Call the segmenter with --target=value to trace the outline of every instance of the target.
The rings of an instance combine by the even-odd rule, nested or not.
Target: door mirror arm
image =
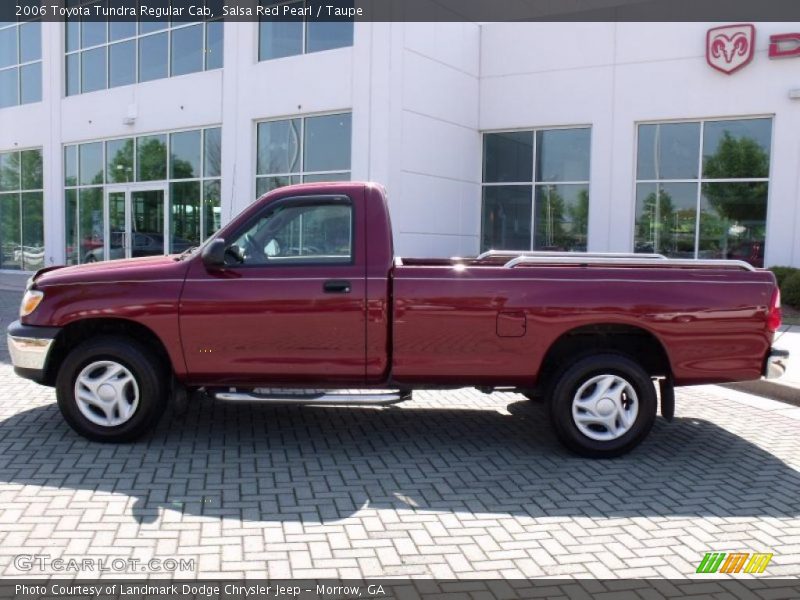
[[[214,239],[203,248],[201,256],[203,263],[208,270],[220,270],[224,269],[226,265],[225,262],[226,244],[224,239],[217,238]]]

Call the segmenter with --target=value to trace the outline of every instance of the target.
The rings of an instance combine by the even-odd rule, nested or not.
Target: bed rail
[[[503,265],[507,268],[514,268],[519,266],[550,265],[602,266],[613,267],[692,268],[727,269],[738,269],[748,271],[756,271],[755,267],[746,262],[738,260],[716,260],[674,259],[654,260],[653,256],[646,258],[633,258],[629,256],[609,257],[599,257],[592,253],[571,253],[573,256],[541,256],[521,255],[511,259]]]

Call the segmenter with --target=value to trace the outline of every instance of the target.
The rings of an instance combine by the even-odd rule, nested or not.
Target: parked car
[[[641,443],[654,423],[660,398],[662,415],[672,418],[675,386],[740,381],[781,375],[788,354],[770,347],[780,322],[779,294],[773,274],[736,261],[667,260],[660,255],[490,252],[475,258],[427,259],[394,258],[387,199],[381,186],[361,183],[328,183],[285,187],[268,193],[195,251],[183,254],[41,269],[31,280],[21,306],[21,319],[8,328],[8,342],[16,373],[55,388],[60,409],[70,426],[91,440],[114,442],[133,440],[153,428],[170,398],[183,401],[188,392],[202,391],[220,401],[349,405],[384,405],[408,399],[413,389],[474,386],[484,391],[509,390],[548,398],[553,426],[564,445],[583,455],[601,457],[620,455]]]

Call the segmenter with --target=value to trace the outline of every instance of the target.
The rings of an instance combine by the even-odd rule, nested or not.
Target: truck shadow
[[[755,516],[794,517],[800,514],[800,474],[770,453],[708,421],[681,417],[669,425],[660,418],[647,441],[634,452],[619,459],[600,461],[572,457],[559,446],[550,430],[545,407],[529,402],[512,403],[509,416],[492,410],[416,408],[411,405],[386,409],[232,406],[203,402],[179,418],[167,414],[155,432],[140,442],[126,445],[91,444],[67,428],[54,404],[32,409],[0,422],[0,482],[67,489],[121,493],[134,498],[133,515],[138,522],[154,522],[162,510],[251,521],[329,522],[348,517],[364,507],[549,517],[560,516],[617,517],[644,516]]]

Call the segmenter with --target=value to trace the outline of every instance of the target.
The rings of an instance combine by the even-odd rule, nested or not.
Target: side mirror
[[[225,261],[226,244],[224,239],[216,238],[204,247],[201,257],[204,264],[208,269],[213,270],[222,269],[226,266]]]

